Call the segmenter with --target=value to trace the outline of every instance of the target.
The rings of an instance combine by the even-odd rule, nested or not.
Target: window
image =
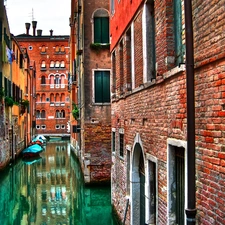
[[[54,68],[54,61],[51,61],[50,64],[50,68]]]
[[[40,125],[38,125],[37,124],[36,129],[40,129]]]
[[[46,118],[45,114],[45,110],[42,110],[41,113],[41,118]]]
[[[44,60],[43,60],[41,64],[41,68],[46,68],[46,64]]]
[[[41,79],[41,84],[46,84],[46,81],[45,76],[42,76]]]
[[[41,53],[45,53],[46,51],[46,47],[43,45],[41,48]]]
[[[60,118],[60,114],[59,110],[56,110],[56,118]]]
[[[148,220],[150,224],[158,224],[156,223],[157,215],[157,203],[156,205],[157,197],[157,178],[156,163],[152,161],[148,160],[148,165],[149,181],[149,199],[148,205],[149,203],[149,220]]]
[[[55,128],[56,129],[60,129],[60,125],[56,125]]]
[[[55,66],[57,68],[59,68],[60,65],[59,61],[56,61]]]
[[[61,129],[65,129],[65,125],[61,125]]]
[[[46,125],[41,125],[41,129],[46,129]]]
[[[178,65],[183,62],[184,48],[183,50],[182,39],[182,11],[181,0],[175,0],[173,1],[174,13],[174,32],[175,50],[175,62],[176,66],[180,66]]]
[[[100,9],[102,10],[97,10],[94,15],[94,43],[109,43],[109,18],[108,14],[106,10]]]
[[[119,133],[119,149],[120,157],[124,157],[124,134],[123,133]]]
[[[55,48],[55,52],[59,52],[59,47],[58,44]]]
[[[110,71],[95,71],[94,76],[94,93],[95,91],[94,99],[95,103],[110,103]]]
[[[60,67],[63,68],[65,67],[65,62],[63,61],[61,61]]]
[[[144,62],[143,60],[144,66],[144,82],[146,82],[150,81],[156,77],[156,70],[155,66],[156,62],[155,43],[155,16],[154,5],[154,1],[150,0],[148,0],[145,5],[144,7],[143,20],[143,24],[146,24],[146,26],[143,26],[143,46]]]
[[[186,193],[185,176],[185,171],[186,167],[185,162],[185,152],[186,142],[178,140],[167,139],[169,144],[168,147],[168,156],[167,160],[168,166],[168,185],[167,189],[169,198],[168,201],[168,215],[170,215],[169,219],[171,222],[171,224],[184,224],[185,218],[185,197]]]
[[[65,47],[62,45],[60,49],[61,52],[65,52]]]
[[[39,110],[37,110],[36,113],[36,118],[41,118],[41,114]]]
[[[114,130],[112,133],[112,152],[115,152],[116,146],[115,148],[116,142],[116,134]]]

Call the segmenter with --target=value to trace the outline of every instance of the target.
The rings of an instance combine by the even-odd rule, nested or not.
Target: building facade
[[[35,64],[31,62],[26,52],[26,49],[22,49],[14,37],[10,32],[6,11],[3,1],[0,1],[0,29],[1,33],[0,40],[0,112],[0,169],[5,168],[11,161],[15,159],[31,140],[33,133],[32,127],[33,115],[30,110],[33,109],[33,98],[29,98],[26,93],[32,88],[35,77]],[[32,68],[29,66],[32,65]]]
[[[35,95],[36,101],[36,113],[35,111],[36,119],[35,129],[36,134],[39,134],[47,136],[55,136],[68,137],[69,135],[67,128],[70,116],[70,101],[68,91],[69,58],[69,46],[68,44],[69,36],[54,36],[52,30],[50,30],[50,34],[45,36],[42,35],[42,30],[36,29],[37,25],[37,21],[32,21],[33,35],[29,35],[31,23],[26,23],[26,33],[16,36],[16,38],[21,46],[26,48],[31,60],[35,61],[36,65],[36,91]]]
[[[110,1],[110,26],[112,65],[112,142],[112,203],[118,218],[126,224],[138,225],[145,224],[185,224],[188,199],[187,167],[188,163],[187,122],[187,99],[185,39],[185,1],[179,0],[167,1],[151,0],[125,1]],[[197,211],[196,220],[198,224],[225,224],[225,214],[223,208],[225,197],[223,193],[225,180],[224,165],[224,103],[224,40],[223,30],[224,22],[224,1],[216,2],[210,2],[194,1],[193,6],[194,60],[195,122],[195,160],[192,166],[196,168],[196,205]]]
[[[77,92],[74,97],[74,102],[79,109],[79,118],[74,118],[75,121],[72,132],[79,132],[79,135],[74,135],[72,141],[76,154],[80,159],[86,183],[105,182],[110,182],[111,156],[111,98],[110,94],[111,66],[111,61],[109,49],[109,2],[105,0],[97,1],[73,1],[71,12],[70,24],[71,28],[71,35],[76,37],[74,38],[76,55],[73,64],[73,72],[72,70],[73,79]]]

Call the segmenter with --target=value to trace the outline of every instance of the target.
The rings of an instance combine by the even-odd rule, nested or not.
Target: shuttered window
[[[95,87],[94,92],[95,90],[95,103],[110,103],[110,72],[108,71],[95,71],[94,79],[95,83],[94,85]]]
[[[178,67],[179,65],[179,64],[183,62],[183,55],[184,51],[182,43],[182,15],[181,0],[174,0],[174,32],[175,50],[175,62]]]
[[[109,18],[107,17],[94,17],[94,43],[109,43]]]

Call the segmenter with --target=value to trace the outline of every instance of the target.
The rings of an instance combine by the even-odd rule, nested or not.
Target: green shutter
[[[101,43],[101,18],[99,17],[95,17],[94,20],[94,43]]]
[[[95,103],[110,103],[110,72],[108,71],[96,71],[95,74]]]
[[[98,103],[102,103],[102,76],[100,71],[96,71],[95,74],[95,102]]]
[[[107,17],[103,17],[101,21],[102,21],[102,38],[101,42],[102,41],[101,43],[109,43],[109,18]]]
[[[109,71],[104,71],[102,72],[103,78],[103,103],[109,103],[110,101],[110,78]]]

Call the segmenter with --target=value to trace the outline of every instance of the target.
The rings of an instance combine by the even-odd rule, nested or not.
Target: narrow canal
[[[115,225],[111,212],[111,198],[110,187],[93,187],[85,186],[83,182],[82,175],[78,161],[70,150],[69,142],[64,141],[49,141],[46,145],[45,149],[40,155],[41,157],[34,160],[26,161],[20,159],[12,166],[0,173],[0,225],[46,225],[48,224],[55,225]]]

